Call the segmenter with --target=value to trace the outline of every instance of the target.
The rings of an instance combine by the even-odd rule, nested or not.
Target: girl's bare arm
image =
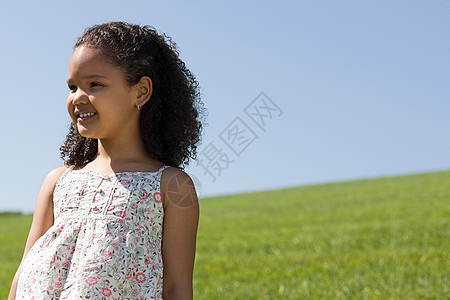
[[[45,179],[38,196],[35,207],[32,224],[30,230],[26,244],[22,261],[36,241],[38,239],[52,226],[54,221],[53,212],[53,193],[56,183],[61,175],[68,167],[60,167],[50,172]],[[11,287],[8,299],[11,300],[15,299],[18,281],[20,273],[21,266],[20,264],[14,278]]]
[[[193,289],[192,284],[196,242],[196,238],[199,215],[199,208],[198,201],[194,185],[191,179],[187,174],[180,170],[175,168],[168,168],[163,173],[161,185],[164,207],[164,215],[162,249],[164,269],[163,292],[163,298],[168,300],[173,299],[187,299],[191,300],[193,297]]]

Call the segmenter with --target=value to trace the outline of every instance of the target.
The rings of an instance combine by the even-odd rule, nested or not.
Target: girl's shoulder
[[[167,167],[162,174],[160,186],[161,186],[161,191],[163,198],[164,206],[167,206],[169,204],[174,204],[179,207],[189,207],[196,204],[198,200],[196,191],[194,183],[190,176],[185,172],[179,168],[173,167]]]
[[[46,190],[52,195],[56,187],[60,181],[68,171],[70,169],[72,169],[72,167],[64,166],[52,170],[49,172],[45,178],[42,188]]]
[[[65,166],[61,166],[63,167],[59,167],[52,170],[48,173],[46,178],[45,180],[47,183],[48,184],[53,186],[54,187],[64,172],[68,170],[71,167]]]
[[[56,168],[52,170],[48,173],[48,176],[56,177],[59,178],[66,170],[70,168],[71,167],[66,166],[62,166],[57,168]]]

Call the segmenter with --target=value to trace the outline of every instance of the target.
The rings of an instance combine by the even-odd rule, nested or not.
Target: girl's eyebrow
[[[105,79],[108,77],[98,74],[90,74],[86,76],[83,77],[85,78],[89,78],[87,79],[94,78],[101,78]]]
[[[94,78],[107,79],[107,77],[99,74],[97,74],[93,73],[95,74],[90,74],[82,77],[85,79],[90,79]],[[68,83],[72,81],[72,78],[68,78],[67,80],[67,84]]]

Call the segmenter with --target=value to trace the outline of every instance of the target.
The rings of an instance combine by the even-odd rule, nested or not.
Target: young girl
[[[199,209],[193,182],[180,168],[196,155],[196,148],[200,135],[203,107],[199,97],[198,82],[178,56],[175,44],[152,28],[116,22],[91,27],[77,40],[69,65],[67,110],[73,122],[61,151],[66,166],[54,170],[46,177],[36,203],[33,221],[25,249],[24,257],[14,278],[9,299],[178,299],[192,299],[192,280]]]

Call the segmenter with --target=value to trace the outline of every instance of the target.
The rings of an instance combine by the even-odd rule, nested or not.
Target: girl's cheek
[[[73,106],[71,97],[69,96],[67,100],[66,107],[67,107],[67,111],[72,120],[74,119],[73,113],[74,111],[74,106]]]

